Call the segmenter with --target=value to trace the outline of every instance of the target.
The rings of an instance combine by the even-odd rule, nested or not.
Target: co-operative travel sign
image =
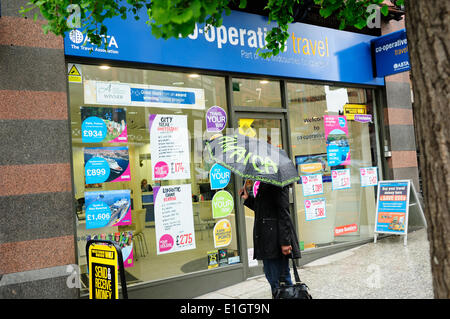
[[[398,73],[410,70],[410,66],[407,42],[406,30],[404,29],[380,37],[372,40],[373,52],[375,58],[376,72],[376,76],[381,77]]]
[[[286,43],[286,50],[278,55],[267,59],[261,58],[256,51],[265,46],[265,36],[270,29],[275,26],[275,22],[268,23],[267,17],[232,10],[230,15],[223,14],[223,25],[217,28],[212,26],[207,30],[201,25],[196,24],[193,32],[187,38],[157,39],[151,35],[151,29],[146,23],[148,16],[145,10],[141,10],[140,19],[136,21],[131,14],[125,21],[118,17],[104,20],[108,30],[108,36],[102,38],[106,47],[96,47],[90,43],[83,30],[75,29],[66,33],[64,43],[66,55],[93,58],[155,64],[233,72],[241,72],[266,75],[374,85],[384,85],[384,79],[373,77],[370,41],[375,37],[300,23],[289,24],[289,37]],[[148,90],[147,95],[152,94]]]

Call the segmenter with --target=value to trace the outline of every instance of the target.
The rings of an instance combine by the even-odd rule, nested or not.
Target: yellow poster
[[[231,223],[226,219],[222,219],[217,222],[214,228],[214,242],[215,248],[223,247],[228,246],[231,242],[232,238],[232,234]]]
[[[344,107],[344,115],[346,116],[347,120],[355,120],[355,115],[359,114],[357,115],[367,114],[367,109],[366,105],[358,104],[345,104]]]
[[[255,137],[257,134],[256,132],[251,126],[254,121],[254,119],[239,119],[239,132],[242,136],[243,135],[251,137]]]
[[[112,246],[95,244],[89,245],[89,299],[118,299],[118,263],[117,250]]]

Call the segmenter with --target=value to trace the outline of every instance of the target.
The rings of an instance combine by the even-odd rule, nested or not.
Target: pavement
[[[429,246],[426,229],[421,229],[408,234],[407,247],[403,243],[403,236],[391,236],[377,240],[377,243],[369,243],[313,261],[298,268],[301,280],[307,284],[314,299],[434,299],[430,261]],[[261,275],[231,286],[198,297],[195,299],[271,299],[270,287],[265,277]]]

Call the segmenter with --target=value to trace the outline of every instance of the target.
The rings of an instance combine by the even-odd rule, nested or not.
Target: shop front
[[[237,193],[245,183],[253,193],[257,191],[257,183],[243,180],[205,158],[204,149],[206,141],[218,134],[242,134],[261,139],[285,150],[295,164],[301,179],[291,187],[291,214],[297,228],[304,257],[334,252],[373,239],[376,185],[383,175],[379,143],[380,88],[385,84],[382,78],[373,78],[369,36],[297,23],[290,26],[286,52],[265,61],[255,52],[264,45],[264,34],[270,26],[264,17],[233,11],[220,28],[211,28],[207,31],[199,26],[187,39],[156,40],[143,21],[112,19],[103,48],[94,48],[77,29],[67,35],[64,42],[68,74],[70,120],[72,132],[72,159],[74,194],[77,205],[77,252],[83,285],[80,295],[87,296],[87,281],[85,248],[87,240],[95,238],[115,240],[122,246],[129,298],[179,298],[192,297],[242,281],[251,276],[262,274],[261,263],[253,259],[253,211],[244,207]]]

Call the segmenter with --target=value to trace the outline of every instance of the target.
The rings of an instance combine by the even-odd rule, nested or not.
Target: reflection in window
[[[258,80],[233,78],[233,99],[234,105],[238,106],[261,107],[268,107],[281,108],[280,81],[271,81],[263,79]]]

